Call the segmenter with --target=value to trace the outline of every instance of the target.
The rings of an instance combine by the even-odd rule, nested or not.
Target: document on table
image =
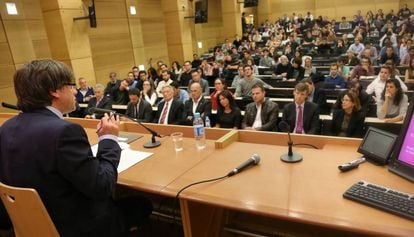
[[[119,165],[117,169],[118,173],[120,173],[125,170],[129,168],[139,162],[151,156],[154,153],[143,152],[130,149],[128,144],[124,142],[119,142],[119,144],[122,150],[121,155],[120,161]],[[92,151],[94,156],[96,157],[98,148],[98,144],[94,144],[96,145],[91,146]]]

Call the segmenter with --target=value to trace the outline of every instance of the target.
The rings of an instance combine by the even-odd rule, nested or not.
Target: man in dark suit
[[[312,79],[308,78],[301,80],[301,82],[307,83],[309,90],[309,94],[306,100],[310,102],[312,102],[318,105],[320,110],[320,113],[323,114],[330,114],[331,110],[331,109],[327,103],[326,95],[325,91],[315,87],[314,83],[313,83]]]
[[[155,123],[164,124],[178,124],[182,123],[183,117],[184,106],[183,103],[173,98],[174,94],[174,90],[172,86],[171,85],[167,85],[163,87],[162,92],[164,98],[163,101],[158,104],[158,107],[156,116],[154,120]]]
[[[117,142],[119,116],[109,117],[106,113],[99,125],[98,133],[99,139],[98,148],[96,157],[93,156],[87,136],[83,128],[78,124],[63,120],[62,114],[68,113],[75,109],[75,100],[72,83],[73,75],[69,68],[62,63],[52,60],[37,60],[25,65],[15,73],[14,83],[17,99],[17,107],[23,112],[4,123],[0,131],[0,181],[8,185],[36,189],[40,196],[52,220],[61,236],[127,236],[129,228],[142,222],[150,213],[152,208],[150,203],[137,202],[129,207],[138,210],[130,226],[123,209],[118,206],[123,206],[121,200],[114,201],[111,196],[117,183],[117,167],[119,163],[121,150]],[[129,215],[134,211],[128,210]]]
[[[201,116],[202,119],[204,120],[206,116],[212,117],[211,116],[211,102],[204,99],[202,95],[202,89],[200,83],[196,82],[193,82],[190,86],[190,88],[191,98],[185,102],[184,109],[185,118],[183,124],[186,125],[192,125],[193,121],[194,113],[199,112]]]
[[[290,125],[290,132],[293,132],[301,134],[318,134],[320,129],[319,114],[319,109],[318,105],[312,102],[306,101],[309,93],[309,89],[306,83],[299,82],[295,87],[294,92],[294,102],[288,104],[284,106],[282,120],[286,122]]]
[[[130,118],[136,119],[137,121],[144,122],[151,122],[152,120],[152,108],[150,104],[146,101],[145,100],[140,98],[140,93],[139,89],[135,88],[134,88],[130,90],[129,91],[129,98],[130,102],[128,103],[125,115],[126,115]]]
[[[96,84],[93,89],[94,89],[95,96],[89,100],[88,105],[86,110],[86,114],[85,118],[89,118],[89,119],[93,118],[100,119],[105,115],[102,113],[93,113],[90,108],[98,108],[102,109],[111,110],[112,108],[112,100],[108,97],[104,95],[104,93],[105,87],[101,84]]]

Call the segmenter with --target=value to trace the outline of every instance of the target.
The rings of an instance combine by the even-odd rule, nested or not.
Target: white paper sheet
[[[120,146],[122,150],[121,155],[120,161],[119,165],[117,169],[118,173],[120,173],[125,170],[129,168],[139,162],[151,156],[154,153],[143,152],[130,149],[128,144],[120,142]],[[98,144],[91,146],[92,151],[94,156],[96,156],[98,148]]]

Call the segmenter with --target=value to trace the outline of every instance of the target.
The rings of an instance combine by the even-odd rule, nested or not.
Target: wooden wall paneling
[[[269,20],[272,22],[273,22],[272,17],[272,1],[270,0],[261,0],[263,1],[259,1],[259,3],[257,9],[258,16],[257,17],[258,23],[259,25],[267,20]]]
[[[13,56],[14,64],[23,63],[31,60],[35,58],[35,54],[33,49],[33,45],[30,36],[27,26],[26,22],[21,20],[3,20],[3,23],[12,54]]]
[[[48,39],[52,58],[63,61],[69,59],[70,57],[68,49],[67,41],[62,39],[66,39],[65,32],[62,22],[60,19],[61,15],[59,10],[50,10],[48,11],[43,11],[44,22]]]
[[[21,0],[22,4],[22,9],[24,13],[25,17],[25,19],[35,20],[39,20],[43,19],[42,13],[42,9],[39,0]]]
[[[9,88],[13,85],[13,81],[12,81],[16,68],[14,65],[0,65],[0,69],[1,73],[0,78],[0,87],[1,89],[5,89]],[[2,97],[6,95],[7,93],[5,94],[1,93]],[[2,98],[5,99],[6,97]]]
[[[49,47],[49,43],[48,39],[41,39],[37,40],[32,40],[32,43],[36,59],[47,58],[51,58],[50,48]]]
[[[4,65],[2,66],[9,65],[13,65],[13,59],[10,51],[9,44],[6,42],[2,42],[4,43],[0,43],[0,65]]]
[[[106,86],[106,85],[109,80],[109,74],[110,72],[114,72],[117,73],[117,78],[121,80],[122,79],[126,78],[127,74],[127,72],[131,70],[131,66],[129,65],[111,65],[110,67],[97,69],[95,67],[96,83],[100,83]]]
[[[235,34],[239,34],[240,35],[242,34],[241,21],[241,5],[240,5],[235,1],[221,1],[222,22],[223,20],[223,23],[224,21],[222,33],[223,32],[222,38],[223,37],[221,41],[223,41],[225,37],[226,38],[233,38]]]
[[[4,88],[0,86],[0,100],[11,104],[16,104],[17,102],[16,95],[15,97],[14,87],[12,86],[8,87],[4,87]],[[16,112],[9,109],[7,109],[1,106],[0,108],[0,112]],[[3,69],[0,65],[0,71],[4,72],[3,71]],[[13,73],[14,75],[14,70]]]

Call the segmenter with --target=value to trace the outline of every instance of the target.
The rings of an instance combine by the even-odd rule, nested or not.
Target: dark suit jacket
[[[359,111],[360,112],[353,112],[351,116],[346,134],[347,137],[355,137],[362,138],[363,136],[363,128],[364,124],[365,116],[363,112]],[[341,110],[335,110],[333,114],[331,126],[331,131],[333,136],[338,136],[341,131],[341,129],[345,113],[344,110],[340,109]]]
[[[206,100],[202,97],[199,102],[196,108],[196,112],[199,112],[203,120],[204,120],[206,116],[209,116],[211,119],[211,102],[207,100]],[[185,102],[184,109],[184,120],[183,124],[186,125],[192,125],[193,121],[194,120],[187,120],[186,118],[189,116],[194,117],[193,110],[192,111],[193,105],[193,101],[191,98]]]
[[[319,106],[314,103],[306,101],[304,105],[303,114],[303,128],[306,134],[319,134],[320,130],[319,111]],[[284,106],[282,120],[288,123],[290,127],[290,132],[293,132],[296,124],[296,104],[293,102]]]
[[[86,133],[82,127],[78,124],[71,123],[61,119],[46,108],[29,113],[22,113],[4,123],[0,131],[0,181],[9,185],[36,189],[57,229],[61,236],[120,236],[123,222],[115,206],[111,197],[117,181],[117,167],[119,162],[121,150],[116,141],[105,139],[99,142],[97,157],[93,157]]]
[[[361,112],[362,112],[366,115],[368,111],[369,106],[371,101],[371,95],[367,94],[365,91],[361,91],[358,97],[360,101],[361,108]],[[347,91],[344,91],[339,94],[335,103],[334,109],[338,109],[338,110],[342,109],[342,99]]]
[[[312,102],[318,105],[320,109],[320,113],[323,114],[330,114],[331,109],[327,103],[327,100],[325,91],[320,89],[315,88],[314,94],[313,97]]]
[[[278,115],[278,111],[279,111],[277,103],[275,103],[266,98],[264,103],[262,105],[261,114],[261,118],[262,126],[257,130],[264,131],[271,131],[276,130]],[[243,128],[252,126],[255,120],[257,112],[257,110],[255,102],[252,102],[246,106],[244,119],[243,122],[242,126]]]
[[[126,115],[129,117],[134,118],[141,122],[150,122],[153,120],[152,111],[152,107],[148,102],[143,99],[140,99],[139,105],[138,108],[138,116],[135,115],[135,105],[132,105],[130,101],[130,103],[128,103],[125,115]]]
[[[168,105],[171,106],[170,109],[169,114],[167,119],[168,119],[167,123],[170,124],[179,124],[181,123],[183,119],[183,115],[184,107],[183,103],[175,99],[172,99],[172,104]],[[161,116],[161,114],[165,104],[165,101],[161,101],[158,105],[158,109],[154,121],[157,124]]]
[[[88,103],[88,105],[86,111],[86,115],[91,115],[93,114],[89,111],[91,107],[92,108],[95,107],[103,109],[112,110],[112,100],[108,97],[104,96],[98,105],[97,107],[96,105],[97,101],[96,97],[90,99],[90,100]],[[99,113],[95,113],[95,118],[97,119],[101,119],[104,115],[105,114]]]

